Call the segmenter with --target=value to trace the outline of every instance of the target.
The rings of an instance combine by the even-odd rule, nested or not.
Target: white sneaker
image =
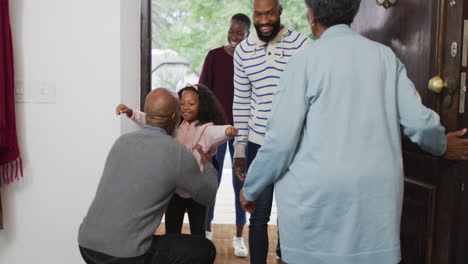
[[[233,239],[233,244],[234,252],[235,256],[243,258],[247,257],[248,253],[248,250],[245,245],[243,237],[238,237],[234,236]]]
[[[211,231],[206,231],[205,234],[206,238],[210,240],[211,241],[213,237],[213,232]]]

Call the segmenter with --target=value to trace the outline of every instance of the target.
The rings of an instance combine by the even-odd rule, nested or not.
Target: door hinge
[[[464,183],[462,183],[461,186],[461,191],[464,192]]]

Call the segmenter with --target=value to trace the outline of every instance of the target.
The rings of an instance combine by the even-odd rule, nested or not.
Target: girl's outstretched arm
[[[134,110],[128,107],[124,104],[119,104],[116,108],[116,113],[117,115],[126,114],[128,118],[129,118],[139,126],[142,127],[146,124],[146,115],[145,113],[138,110]]]
[[[228,125],[224,125],[220,126],[211,125],[206,128],[203,134],[203,139],[205,147],[210,150],[214,150],[215,149],[220,145],[226,142],[234,136],[236,136],[232,133],[235,132],[232,130],[238,131],[232,126]]]

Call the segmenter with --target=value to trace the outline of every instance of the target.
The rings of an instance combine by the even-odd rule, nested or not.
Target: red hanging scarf
[[[20,156],[17,137],[16,128],[14,92],[14,76],[13,53],[11,32],[9,12],[9,0],[0,0],[0,184],[9,184],[23,175],[22,168],[22,160]]]

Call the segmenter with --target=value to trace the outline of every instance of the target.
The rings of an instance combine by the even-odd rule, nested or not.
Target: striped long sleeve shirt
[[[233,114],[234,126],[240,131],[234,142],[235,149],[234,158],[240,158],[245,157],[245,148],[248,141],[259,145],[263,144],[264,137],[266,132],[266,125],[271,111],[274,94],[281,75],[285,68],[288,60],[294,54],[308,45],[310,41],[307,37],[284,25],[276,38],[267,43],[260,40],[256,33],[251,34],[236,47],[234,58],[234,89]]]

